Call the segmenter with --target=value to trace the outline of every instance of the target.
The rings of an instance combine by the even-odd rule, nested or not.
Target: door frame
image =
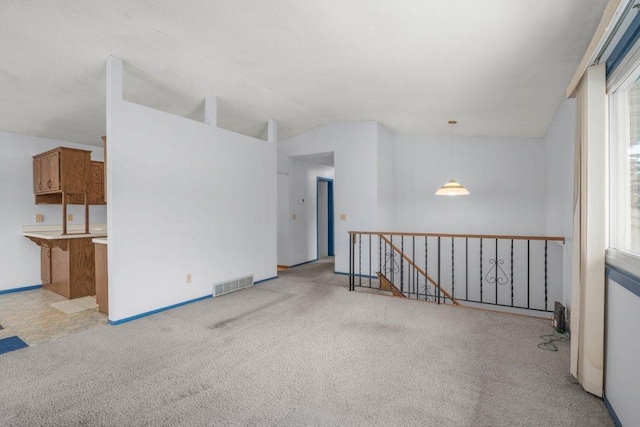
[[[327,182],[328,216],[328,246],[327,250],[328,256],[335,256],[334,245],[334,189],[333,187],[334,179],[317,176],[316,183],[316,258],[319,259],[319,192],[319,188],[320,182]]]

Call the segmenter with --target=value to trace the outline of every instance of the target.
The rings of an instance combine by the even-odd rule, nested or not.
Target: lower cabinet
[[[95,282],[95,270],[94,247],[91,237],[85,238],[72,238],[46,239],[27,237],[41,247],[41,275],[43,288],[51,291],[70,299],[95,295],[96,291]]]
[[[97,302],[99,312],[108,315],[108,269],[107,246],[106,244],[94,243],[95,260],[96,286],[96,304]]]
[[[45,246],[41,246],[41,279],[43,285],[49,285],[51,282],[51,248]]]

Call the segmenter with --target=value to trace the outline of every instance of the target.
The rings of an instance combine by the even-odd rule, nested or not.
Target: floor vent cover
[[[253,285],[253,274],[248,276],[242,277],[213,285],[213,297],[219,296],[225,294],[249,287]]]

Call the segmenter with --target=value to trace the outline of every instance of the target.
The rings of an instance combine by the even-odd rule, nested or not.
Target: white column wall
[[[116,321],[212,294],[212,284],[252,273],[256,281],[276,276],[276,145],[121,100],[121,64],[111,58],[110,79],[108,97],[108,163],[109,291],[110,321]],[[186,283],[186,274],[191,274],[192,282]]]

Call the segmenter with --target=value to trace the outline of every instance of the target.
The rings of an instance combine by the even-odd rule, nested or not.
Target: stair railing
[[[391,291],[394,295],[433,302],[458,305],[462,302],[493,305],[539,311],[553,311],[553,301],[560,299],[562,294],[562,251],[563,237],[503,235],[490,235],[349,231],[349,290],[364,287]]]

